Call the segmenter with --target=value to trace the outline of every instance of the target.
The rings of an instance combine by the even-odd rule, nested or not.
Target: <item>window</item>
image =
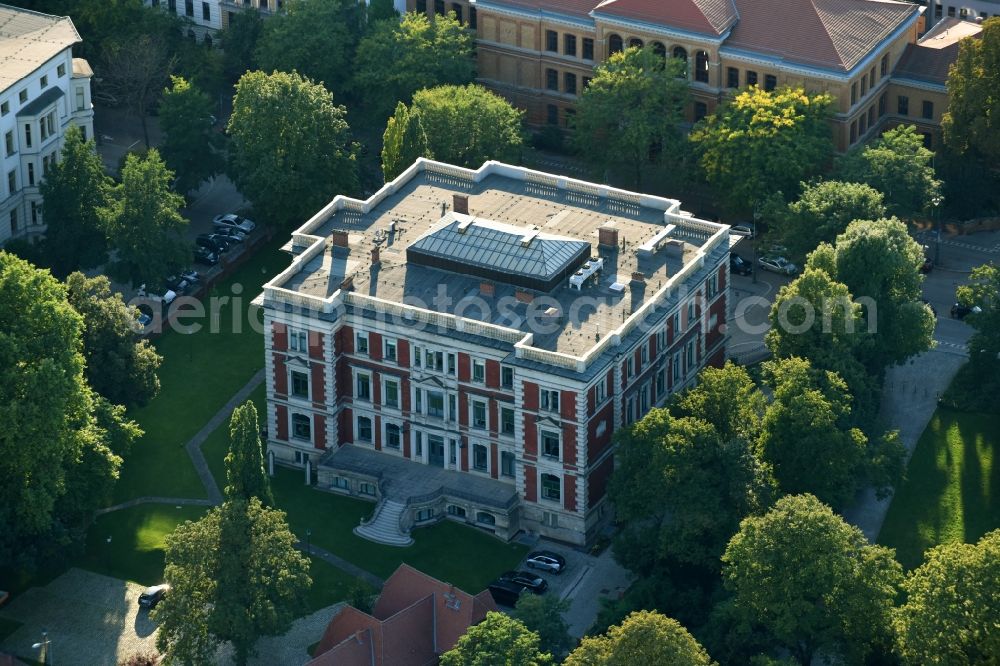
[[[851,84],[851,104],[852,106],[857,103],[857,82]]]
[[[455,505],[447,505],[447,513],[452,516],[461,518],[465,518],[467,514],[466,509],[462,507]]]
[[[447,416],[448,420],[453,422],[456,420],[457,412],[457,399],[455,393],[448,393],[448,412]]]
[[[564,84],[565,92],[568,94],[577,95],[577,78],[574,73],[566,72],[564,75]]]
[[[168,7],[169,11],[176,13],[176,0],[168,0]]]
[[[427,415],[436,418],[443,419],[445,415],[444,408],[444,393],[441,391],[427,390]]]
[[[482,524],[489,525],[495,525],[496,520],[495,516],[489,513],[481,511],[477,513],[477,522]]]
[[[189,17],[194,17],[194,5],[193,0],[185,0],[185,15]]]
[[[397,361],[397,344],[396,340],[390,339],[384,339],[383,344],[383,356],[385,360],[394,362]]]
[[[672,362],[672,377],[674,382],[679,381],[681,374],[681,356],[679,352],[674,354]]]
[[[634,374],[634,370],[633,366],[634,360],[632,356],[629,356],[626,361],[623,367],[623,371],[624,379],[628,380],[627,379]]]
[[[886,112],[886,93],[884,93],[879,97],[878,108],[878,113],[879,117],[885,116]]]
[[[577,53],[576,36],[571,34],[564,34],[563,51],[564,55],[576,57]]]
[[[738,68],[732,67],[727,67],[727,88],[739,88],[739,72]]]
[[[695,362],[695,342],[696,341],[692,340],[687,343],[686,348],[686,366],[688,371],[691,371],[693,369]]]
[[[422,413],[423,409],[422,404],[422,398],[424,391],[417,387],[414,391],[415,398],[414,405],[414,412],[418,413]]]
[[[472,422],[473,427],[479,429],[487,429],[487,405],[485,401],[479,400],[472,400],[472,411],[473,415]]]
[[[908,115],[908,97],[900,95],[897,99],[897,112],[899,115],[906,116]]]
[[[369,340],[367,332],[356,332],[356,340],[355,353],[363,355],[369,355]]]
[[[664,328],[659,330],[656,334],[656,347],[657,353],[662,352],[666,347],[666,329]]]
[[[211,21],[211,13],[210,6],[208,2],[202,2],[202,17],[204,21]]]
[[[693,326],[696,315],[696,308],[695,303],[696,302],[692,301],[687,304],[687,326]]]
[[[867,112],[868,122],[869,127],[874,127],[875,123],[875,106],[873,105],[869,107]]]
[[[10,218],[11,234],[15,235],[18,229],[18,225],[17,208],[10,210]]]
[[[80,111],[84,110],[85,102],[85,95],[83,87],[76,87],[75,93],[76,99],[76,110]]]
[[[707,106],[704,102],[696,101],[694,104],[694,122],[698,122],[704,118],[708,115]]]
[[[359,416],[357,419],[357,438],[359,441],[370,442],[372,441],[372,418],[365,416]]]
[[[501,468],[500,473],[502,476],[513,477],[515,476],[515,456],[512,452],[502,451],[500,457]]]
[[[355,397],[360,400],[371,401],[371,378],[370,374],[364,373],[358,373],[356,379],[356,384],[357,388]]]
[[[876,80],[875,67],[871,67],[869,74],[869,89],[874,89]]]
[[[8,192],[11,194],[16,193],[17,189],[16,170],[13,170],[8,173]]]
[[[412,365],[415,367],[421,367],[422,363],[422,351],[421,347],[417,346],[413,346],[413,361]]]
[[[554,91],[558,91],[558,72],[553,69],[546,69],[546,89]]]
[[[61,77],[65,76],[66,72],[66,68],[64,64],[61,64],[57,66],[57,77]]]
[[[47,75],[43,75],[40,79],[40,89],[45,89],[48,85],[48,77]]]
[[[665,370],[660,370],[656,375],[656,381],[655,394],[657,400],[662,397],[665,391],[666,379],[666,374]]]
[[[777,83],[776,76],[770,74],[766,74],[765,77],[764,89],[767,91],[773,91],[777,87]]]
[[[591,38],[583,38],[582,43],[582,58],[585,60],[594,60],[594,40]]]
[[[399,381],[395,379],[386,379],[383,381],[384,391],[384,405],[393,408],[399,408]]]
[[[513,368],[509,367],[501,367],[501,384],[503,388],[513,388],[514,374]]]
[[[288,329],[288,336],[289,340],[288,345],[290,351],[305,352],[307,351],[307,334],[305,330],[293,329]]]
[[[695,59],[695,80],[699,82],[708,83],[709,81],[709,58],[707,53],[703,51],[697,51]]]
[[[480,444],[473,445],[473,468],[480,471],[488,471],[488,455],[487,446]]]
[[[292,371],[291,376],[292,396],[299,398],[308,399],[309,397],[309,379],[305,372]]]
[[[608,37],[608,47],[609,55],[619,52],[623,51],[623,42],[621,37],[617,34],[613,34]]]
[[[545,50],[551,52],[558,52],[558,32],[551,30],[546,30],[545,37],[546,35],[546,45]]]
[[[541,392],[541,409],[549,411],[559,411],[559,392],[555,390],[543,390]]]
[[[350,486],[350,482],[346,477],[337,476],[332,479],[332,486],[344,490],[349,490]]]
[[[549,104],[547,107],[547,116],[546,121],[548,125],[558,125],[558,121],[559,117],[558,108],[556,105]]]
[[[447,353],[447,373],[453,376],[457,374],[457,358],[455,353]]]
[[[543,455],[558,459],[560,456],[560,440],[559,433],[551,431],[541,430],[541,451]]]
[[[15,152],[14,139],[13,131],[9,131],[5,133],[5,156],[9,157]]]
[[[507,435],[515,435],[515,412],[513,408],[505,407],[500,407],[501,433]]]
[[[707,281],[707,298],[713,298],[718,292],[718,274],[712,274]]]
[[[32,147],[32,140],[31,123],[24,125],[25,135],[25,143],[28,148]]]
[[[867,77],[863,76],[860,81],[861,85],[860,95],[862,98],[866,95],[868,86],[868,81]]]
[[[633,37],[634,38],[630,38],[628,44],[631,49],[633,47],[638,48],[642,48],[644,43],[642,39],[637,38]]]
[[[642,344],[640,350],[640,355],[641,363],[643,366],[648,363],[648,349],[649,351],[648,341]]]
[[[32,201],[30,205],[31,224],[38,224],[39,207],[37,202]]]
[[[401,430],[399,425],[392,423],[387,423],[385,426],[385,447],[399,450],[401,441]]]
[[[925,100],[922,103],[922,118],[927,119],[933,119],[934,115],[934,107],[933,102]]]
[[[542,473],[541,476],[541,494],[544,499],[559,502],[561,499],[561,486],[559,477],[551,474]]]
[[[469,7],[469,26],[473,29],[477,28],[477,7]]]
[[[27,90],[26,89],[19,92],[19,101],[23,104],[27,102],[28,96]]]
[[[558,514],[550,512],[543,512],[543,525],[551,527],[558,527]]]
[[[10,109],[9,102],[5,101],[0,104],[0,115],[5,116],[9,114]]]
[[[745,74],[746,82],[746,87],[757,85],[758,79],[757,72],[751,70],[747,70]]]
[[[297,439],[311,441],[311,426],[309,417],[301,414],[292,414],[292,435]]]
[[[462,5],[457,3],[451,3],[451,9],[455,14],[458,22],[463,22],[464,14]]]
[[[655,55],[660,58],[666,58],[666,48],[663,43],[658,41],[653,41],[651,47]]]
[[[595,406],[599,405],[605,401],[606,397],[606,381],[602,380],[595,385]]]
[[[419,431],[414,432],[414,458],[423,458],[423,434]]]
[[[933,149],[933,139],[931,133],[927,132],[922,132],[923,142],[923,147],[929,149]]]
[[[441,371],[443,368],[443,361],[444,357],[443,352],[437,351],[425,350],[424,355],[424,367],[429,370]]]
[[[935,18],[939,18],[938,19],[942,18],[943,7],[939,4],[935,4]]]
[[[853,121],[850,127],[850,136],[849,140],[850,144],[856,143],[857,137],[857,121]]]
[[[687,52],[683,47],[677,46],[672,51],[672,56],[679,59],[683,61],[685,65],[685,73],[684,75],[686,78],[687,62],[688,59]]]
[[[359,492],[364,495],[375,496],[376,494],[376,486],[373,484],[365,482],[359,483]]]
[[[473,359],[472,364],[472,381],[479,383],[485,383],[485,362],[479,359]]]
[[[948,16],[951,17],[955,17],[956,12],[955,7],[951,6],[953,7],[948,7],[947,12]]]
[[[456,454],[458,447],[458,442],[454,439],[449,439],[449,460],[450,464],[455,465],[457,464],[456,459]]]
[[[421,509],[416,512],[416,522],[425,522],[434,518],[434,510],[431,506],[427,508]]]
[[[426,14],[427,9],[427,5],[426,0],[416,0],[416,12],[422,14]]]

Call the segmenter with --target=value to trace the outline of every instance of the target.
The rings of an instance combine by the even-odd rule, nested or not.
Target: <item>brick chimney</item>
[[[349,247],[349,233],[345,230],[333,230],[331,233],[331,242],[334,247],[341,247],[345,248]]]
[[[375,245],[371,250],[371,261],[372,265],[376,265],[380,264],[380,249],[378,245]]]
[[[617,248],[619,241],[618,229],[611,227],[601,227],[598,229],[599,233],[599,246],[613,248]]]
[[[495,285],[491,282],[483,281],[480,285],[480,295],[488,297],[495,297]]]
[[[468,204],[469,202],[468,195],[455,193],[453,197],[453,211],[456,213],[469,214],[469,208]]]
[[[348,291],[353,291],[353,276],[347,276],[342,282],[340,286],[341,290]]]
[[[641,272],[637,271],[632,273],[631,277],[631,281],[639,283],[645,283],[645,275]]]

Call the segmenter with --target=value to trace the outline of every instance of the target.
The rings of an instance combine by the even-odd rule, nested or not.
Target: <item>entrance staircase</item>
[[[372,519],[364,522],[353,530],[356,535],[371,541],[387,545],[402,547],[411,545],[413,541],[408,532],[403,532],[400,527],[400,519],[406,508],[406,504],[385,498],[377,505]]]

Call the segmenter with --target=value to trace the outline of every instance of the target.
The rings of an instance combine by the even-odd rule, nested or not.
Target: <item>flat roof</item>
[[[621,324],[690,263],[717,246],[728,250],[727,226],[695,219],[681,210],[678,200],[647,196],[489,161],[476,172],[422,159],[366,202],[339,197],[296,232],[286,248],[296,257],[291,267],[265,285],[265,297],[315,308],[320,301],[332,301],[349,278],[354,294],[394,304],[403,304],[532,334],[531,347],[580,357]],[[567,277],[547,291],[531,290],[498,277],[493,279],[407,260],[408,250],[446,228],[468,220],[479,221],[482,229],[537,230],[529,244],[554,238],[585,250],[570,274],[591,257],[603,259],[604,268],[581,290],[571,288]],[[618,234],[615,247],[599,245],[600,228],[612,229]],[[469,216],[453,213],[455,194],[467,197]],[[505,252],[476,254],[476,263],[503,262]],[[639,250],[659,235],[658,251]],[[379,262],[373,263],[372,249],[378,247]],[[642,273],[642,281],[632,281],[633,273]],[[535,325],[542,314],[546,325]],[[664,235],[668,223],[676,226]]]

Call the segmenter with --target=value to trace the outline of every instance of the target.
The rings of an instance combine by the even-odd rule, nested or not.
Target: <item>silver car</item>
[[[798,270],[795,264],[780,256],[766,256],[758,258],[758,262],[762,269],[788,276],[795,275]]]

